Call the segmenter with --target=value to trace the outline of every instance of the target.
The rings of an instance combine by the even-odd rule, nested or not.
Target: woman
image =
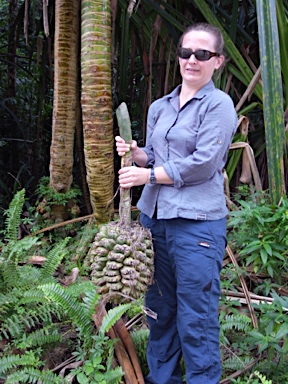
[[[237,117],[231,98],[223,92],[215,88],[212,78],[214,71],[219,69],[224,61],[223,51],[224,43],[220,30],[212,25],[201,23],[189,27],[180,38],[178,52],[182,83],[169,94],[152,103],[148,111],[147,142],[144,148],[139,148],[134,140],[131,146],[133,160],[139,167],[133,166],[120,169],[119,174],[120,187],[128,188],[145,184],[141,197],[137,205],[141,212],[141,222],[151,230],[154,239],[155,255],[155,269],[154,284],[149,287],[146,297],[146,305],[158,315],[157,320],[149,318],[150,334],[147,349],[147,359],[150,371],[146,379],[146,383],[155,384],[182,384],[180,360],[183,354],[185,363],[187,384],[219,384],[221,372],[219,337],[218,307],[220,292],[220,274],[226,243],[226,219],[227,211],[224,193],[223,168],[226,162],[229,148],[237,126]],[[116,136],[116,147],[119,155],[123,156],[131,147],[121,137]]]

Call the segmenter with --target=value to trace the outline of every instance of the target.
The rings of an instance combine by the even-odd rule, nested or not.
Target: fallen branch
[[[113,327],[116,332],[119,336],[125,347],[127,351],[134,369],[137,379],[137,383],[142,384],[144,384],[144,379],[141,368],[139,362],[137,353],[133,342],[131,338],[130,334],[127,329],[122,318],[115,323]]]
[[[116,356],[119,364],[122,368],[124,373],[124,377],[125,384],[138,384],[139,382],[136,377],[134,369],[127,352],[123,343],[118,334],[112,326],[107,332],[111,340],[112,339],[119,339],[114,346]],[[95,313],[92,317],[98,329],[100,328],[102,321],[104,317],[107,313],[103,303],[99,302]]]

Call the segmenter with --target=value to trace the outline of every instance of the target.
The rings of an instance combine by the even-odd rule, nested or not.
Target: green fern
[[[272,380],[270,380],[266,379],[266,376],[262,375],[260,372],[256,371],[252,374],[256,377],[260,379],[262,384],[272,384]]]
[[[121,304],[109,310],[105,316],[104,317],[102,323],[100,327],[99,332],[100,335],[104,335],[116,322],[116,321],[120,319],[124,313],[125,313],[134,305],[136,305],[133,303],[128,303],[124,304]]]
[[[7,216],[5,222],[5,240],[14,242],[17,241],[18,235],[18,229],[21,222],[21,215],[23,207],[25,200],[25,189],[22,189],[22,190],[16,193],[10,203],[9,208],[3,214]]]
[[[221,343],[225,345],[229,345],[230,343],[228,337],[230,334],[229,335],[229,331],[234,331],[232,336],[234,339],[236,331],[243,333],[248,335],[248,334],[252,329],[252,322],[250,318],[244,315],[240,314],[233,314],[231,315],[220,316],[220,339]]]
[[[84,288],[81,293],[85,292],[85,295],[83,299],[83,306],[87,312],[88,316],[92,319],[92,316],[95,312],[95,307],[97,306],[99,299],[100,295],[98,294],[94,284],[90,281],[89,280],[89,285],[87,281],[85,285],[83,284],[82,290]]]
[[[253,358],[249,357],[241,357],[234,355],[233,356],[226,359],[222,362],[223,370],[228,370],[235,371],[240,370],[252,363],[254,360]]]
[[[38,364],[38,362],[33,355],[29,354],[25,354],[21,356],[17,355],[8,356],[0,358],[0,374],[4,374],[10,370],[19,366],[35,365],[36,367]]]
[[[19,369],[15,372],[9,375],[6,380],[4,384],[26,383],[51,384],[65,384],[65,380],[51,372],[52,371],[41,371],[37,369],[29,367],[27,368]]]
[[[24,335],[21,341],[21,342],[16,345],[19,349],[24,349],[41,346],[41,347],[46,345],[48,344],[52,344],[63,341],[62,340],[62,336],[58,331],[54,324],[44,328],[38,329],[29,334],[28,336]]]
[[[6,296],[7,300],[6,306],[0,316],[1,323],[0,330],[0,340],[3,336],[7,339],[10,339],[11,342],[16,343],[23,338],[23,334],[29,334],[29,329],[54,323],[52,317],[55,319],[60,319],[64,314],[59,307],[52,302],[45,300],[44,293],[40,290],[33,289],[29,291],[24,292],[20,290],[14,289],[11,294]],[[10,303],[7,301],[12,298]]]
[[[41,271],[41,279],[40,281],[44,282],[47,278],[51,279],[51,277],[57,268],[60,264],[64,257],[68,254],[69,250],[68,251],[67,245],[70,239],[71,238],[67,237],[55,245],[48,253],[46,257],[46,260]]]
[[[67,312],[67,314],[73,322],[74,322],[81,333],[87,336],[90,336],[92,331],[91,319],[89,315],[86,311],[84,306],[68,292],[68,290],[62,287],[58,284],[51,283],[39,286],[39,289],[42,290],[47,298],[62,306],[62,309]]]
[[[231,330],[235,330],[245,332],[245,333],[251,331],[251,328],[252,322],[250,318],[244,315],[241,314],[237,315],[234,314],[230,315],[226,315],[224,319],[223,319],[221,323],[221,327],[223,331]]]
[[[141,328],[141,329],[130,332],[130,335],[136,350],[137,354],[143,374],[144,375],[148,374],[149,369],[148,367],[146,355],[146,350],[148,342],[149,334],[150,332],[148,328],[145,329]]]

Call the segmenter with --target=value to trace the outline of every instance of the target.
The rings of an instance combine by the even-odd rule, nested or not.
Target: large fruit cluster
[[[133,222],[129,227],[123,226],[116,222],[111,222],[102,226],[96,236],[90,251],[90,262],[91,276],[92,280],[98,288],[99,293],[107,294],[110,302],[118,303],[127,301],[132,298],[137,299],[147,290],[148,285],[152,283],[154,270],[154,254],[151,233],[138,222]]]

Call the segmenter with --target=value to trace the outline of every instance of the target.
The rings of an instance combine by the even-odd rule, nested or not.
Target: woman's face
[[[224,60],[224,56],[218,56],[212,57],[207,61],[200,61],[195,58],[193,53],[190,58],[186,59],[179,58],[180,70],[183,82],[187,86],[199,89],[210,81],[213,75],[215,69],[219,69]],[[182,48],[190,48],[193,52],[197,50],[207,50],[211,52],[217,52],[216,45],[215,37],[208,32],[202,31],[195,31],[188,32],[184,37],[182,43]]]

